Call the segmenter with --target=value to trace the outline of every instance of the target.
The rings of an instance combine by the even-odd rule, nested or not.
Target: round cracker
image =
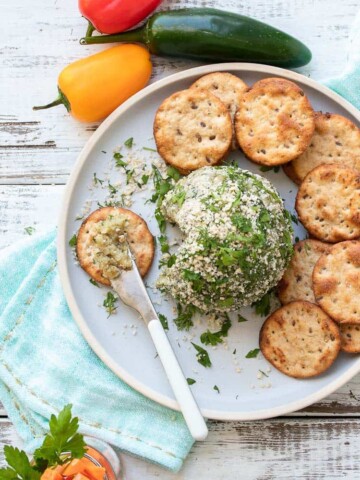
[[[155,249],[153,236],[149,230],[146,223],[140,216],[129,210],[117,207],[105,207],[92,212],[83,222],[78,232],[76,249],[77,257],[81,266],[95,281],[108,286],[111,284],[108,278],[104,277],[101,271],[93,262],[91,255],[89,255],[89,247],[91,240],[91,225],[100,221],[106,220],[110,216],[122,215],[126,217],[127,221],[126,235],[128,243],[133,254],[138,268],[141,275],[145,276],[150,268],[153,260]]]
[[[340,323],[360,324],[360,241],[356,240],[343,242],[333,245],[328,253],[321,256],[314,268],[313,275],[313,287],[316,300],[323,310],[335,320]]]
[[[306,378],[319,375],[331,366],[339,353],[341,343],[339,329],[334,321],[316,305],[309,302],[297,301],[288,304],[275,311],[264,323],[260,332],[260,349],[267,360],[276,368],[286,375],[297,378]]]
[[[206,75],[200,78],[192,84],[190,88],[203,89],[209,91],[222,101],[228,109],[233,123],[234,123],[235,115],[239,107],[242,96],[248,89],[248,85],[238,77],[227,72],[215,72]],[[233,131],[233,137],[232,148],[237,149],[237,143],[234,130]]]
[[[348,353],[360,353],[360,325],[348,324],[343,323],[339,325],[340,330],[341,340],[341,349]]]
[[[315,297],[313,292],[312,277],[313,270],[316,263],[322,254],[327,253],[332,245],[312,239],[308,239],[297,242],[294,246],[294,253],[290,263],[285,273],[278,286],[278,295],[281,302],[284,305],[293,301],[302,300],[315,303]]]
[[[250,159],[257,163],[269,166],[284,164],[294,159],[303,153],[309,145],[315,128],[314,117],[314,112],[309,101],[301,88],[291,81],[279,78],[268,78],[256,82],[250,90],[243,95],[240,106],[235,118],[235,130],[237,139],[241,148]]]
[[[323,241],[332,243],[360,237],[360,172],[351,168],[335,164],[325,164],[317,167],[308,174],[300,186],[297,196],[295,207],[301,222],[311,235]]]
[[[177,168],[182,172],[189,172],[205,166],[217,165],[225,157],[231,148],[232,132],[232,124],[229,112],[226,107],[216,96],[205,90],[187,89],[176,93],[167,98],[161,105],[156,113],[154,125],[154,135],[158,151],[165,162]]]
[[[322,164],[326,164],[335,163],[354,168],[360,171],[360,129],[352,122],[348,119],[338,114],[325,113],[317,112],[315,118],[315,130],[308,149],[291,163],[295,177],[302,181],[311,170]]]

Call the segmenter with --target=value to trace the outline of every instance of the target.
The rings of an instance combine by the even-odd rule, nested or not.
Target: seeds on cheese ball
[[[292,253],[292,232],[291,223],[285,210],[281,199],[273,186],[266,179],[237,167],[225,166],[221,167],[205,167],[180,180],[172,191],[168,192],[162,205],[162,210],[167,220],[177,224],[186,237],[176,253],[176,260],[170,265],[163,266],[158,282],[159,288],[170,294],[183,305],[193,305],[203,312],[225,312],[232,311],[258,300],[268,291],[277,284],[286,269]]]
[[[83,222],[78,233],[76,250],[78,259],[81,266],[94,280],[105,285],[109,286],[112,280],[118,276],[120,270],[131,269],[131,261],[128,255],[127,241],[132,252],[141,275],[145,276],[151,266],[154,255],[154,240],[144,220],[132,211],[116,207],[104,207],[93,212]]]
[[[289,162],[304,152],[310,143],[315,127],[313,110],[309,101],[299,86],[292,82],[281,78],[268,78],[256,82],[250,90],[243,95],[235,121],[235,132],[240,146],[246,155],[255,162],[263,165],[272,166],[283,164]]]
[[[311,235],[323,241],[332,243],[360,237],[360,172],[351,168],[335,164],[324,164],[314,169],[307,175],[300,187],[297,196],[295,206],[300,220]]]
[[[232,137],[232,124],[229,112],[224,104],[214,95],[207,91],[194,89],[188,89],[174,94],[167,98],[161,105],[156,113],[154,125],[154,135],[158,151],[164,161],[178,169],[183,173],[188,173],[199,168],[220,163],[230,150]]]

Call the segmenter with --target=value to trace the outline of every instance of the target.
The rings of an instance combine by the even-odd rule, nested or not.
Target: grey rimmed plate
[[[102,202],[108,193],[106,187],[89,190],[95,171],[99,178],[108,178],[111,184],[119,180],[120,170],[110,167],[114,149],[130,137],[134,137],[135,149],[154,148],[152,127],[155,113],[161,102],[173,92],[186,88],[201,75],[216,71],[227,71],[239,76],[250,85],[259,79],[271,76],[280,76],[296,82],[307,94],[315,110],[339,113],[360,124],[360,113],[346,101],[327,88],[308,78],[293,72],[269,66],[241,63],[230,63],[198,67],[170,76],[151,85],[132,97],[107,118],[89,140],[78,158],[67,186],[62,207],[58,238],[58,254],[60,277],[71,312],[85,338],[96,353],[121,379],[146,396],[161,404],[174,409],[178,408],[146,328],[135,312],[118,303],[117,313],[108,317],[102,305],[107,289],[95,287],[89,283],[89,278],[74,261],[73,253],[68,243],[81,221],[75,220],[85,203],[91,201],[91,210],[97,209],[97,201]],[[168,335],[186,376],[197,382],[191,387],[205,417],[222,420],[250,420],[268,418],[296,411],[322,399],[340,387],[360,370],[360,356],[353,356],[342,353],[330,369],[316,378],[304,380],[290,378],[273,369],[260,354],[255,358],[245,359],[246,354],[258,346],[258,334],[264,319],[257,316],[249,307],[241,312],[249,321],[240,323],[234,321],[226,344],[214,349],[207,347],[213,366],[206,369],[198,364],[190,341],[200,344],[199,335],[208,327],[200,322],[190,333],[178,332],[171,321]],[[277,188],[290,211],[294,211],[294,203],[297,187],[282,171],[261,173],[258,166],[245,159],[239,151],[230,154],[241,167],[267,177]],[[153,215],[155,206],[145,202],[146,192],[136,196],[132,209],[146,220],[153,234],[158,236],[158,229]],[[170,319],[174,317],[173,303],[150,290],[156,309]],[[146,280],[149,285],[154,285],[158,274],[159,253],[157,253],[152,269]],[[295,236],[304,237],[304,229],[295,225]],[[151,162],[155,154],[143,149],[142,154]]]

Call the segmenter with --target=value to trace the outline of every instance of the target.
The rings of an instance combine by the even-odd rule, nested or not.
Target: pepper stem
[[[120,43],[124,42],[135,43],[146,43],[145,37],[146,25],[143,27],[126,32],[118,34],[109,35],[89,36],[84,37],[80,39],[80,44],[83,45],[95,44],[112,43]]]
[[[85,36],[87,37],[91,37],[93,33],[95,30],[95,28],[93,24],[89,21],[88,20],[88,25]]]
[[[48,104],[41,106],[35,106],[34,105],[33,110],[41,110],[51,108],[63,104],[66,108],[69,113],[71,109],[70,104],[68,100],[64,94],[62,93],[60,89],[59,90],[59,96],[52,102]]]

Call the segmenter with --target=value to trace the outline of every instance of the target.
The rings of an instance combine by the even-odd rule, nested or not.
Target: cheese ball
[[[270,182],[260,176],[234,166],[223,166],[219,167],[206,167],[192,173],[178,182],[173,190],[167,193],[162,204],[162,212],[167,220],[176,224],[186,237],[169,264],[164,257],[162,270],[157,285],[163,291],[169,293],[182,305],[193,305],[204,313],[229,312],[251,304],[259,299],[279,282],[290,260],[292,253],[292,229],[290,215],[284,208],[281,198]]]

